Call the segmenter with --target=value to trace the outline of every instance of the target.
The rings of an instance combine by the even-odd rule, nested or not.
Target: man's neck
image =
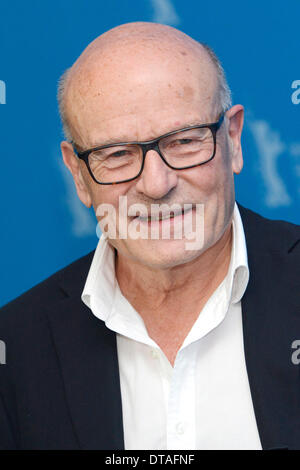
[[[173,365],[179,349],[207,301],[226,276],[230,263],[232,243],[232,225],[231,223],[219,241],[194,260],[182,266],[181,270],[152,270],[146,269],[142,266],[133,265],[125,258],[119,255],[116,259],[116,275],[121,290],[123,294],[143,319],[149,335],[160,347]]]

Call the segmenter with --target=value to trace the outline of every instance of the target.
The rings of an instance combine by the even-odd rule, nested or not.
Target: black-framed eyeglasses
[[[76,144],[73,143],[73,148],[76,155],[84,161],[92,178],[96,183],[104,185],[118,184],[131,181],[139,177],[143,171],[146,154],[150,150],[155,150],[168,167],[175,170],[180,170],[192,168],[206,163],[214,158],[216,151],[216,134],[224,119],[224,112],[217,122],[192,126],[170,132],[150,141],[140,142],[125,142],[115,143],[93,148],[79,152],[76,148]]]

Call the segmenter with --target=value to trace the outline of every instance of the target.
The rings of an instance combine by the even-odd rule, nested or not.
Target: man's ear
[[[229,144],[231,149],[232,161],[232,169],[233,173],[239,174],[243,167],[243,158],[241,144],[241,136],[243,127],[244,117],[244,109],[242,105],[235,105],[226,112],[226,116],[228,119],[228,132]]]
[[[64,163],[71,173],[73,177],[79,199],[87,206],[85,207],[91,207],[92,203],[92,200],[89,189],[83,177],[79,159],[75,154],[72,145],[66,141],[62,141],[61,144],[61,149]]]

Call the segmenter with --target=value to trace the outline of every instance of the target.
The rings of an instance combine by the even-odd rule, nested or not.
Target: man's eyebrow
[[[133,141],[123,140],[118,140],[118,141],[114,139],[107,139],[109,140],[102,141],[98,143],[98,142],[93,143],[88,146],[83,147],[75,142],[72,142],[75,147],[79,152],[83,152],[89,149],[91,149],[105,146],[114,144],[117,145],[120,143],[124,142],[131,142]]]
[[[123,139],[122,140],[120,139],[116,140],[114,137],[114,139],[110,139],[103,141],[102,141],[99,143],[97,142],[91,145],[91,148],[101,147],[103,146],[115,144],[117,145],[120,143],[133,142],[133,140]]]
[[[174,128],[167,131],[162,134],[160,134],[146,140],[129,140],[129,139],[125,137],[122,139],[108,139],[104,141],[92,143],[88,148],[94,148],[103,147],[109,145],[116,145],[124,143],[137,142],[147,142],[153,140],[170,132],[194,126],[211,123],[213,121],[196,119],[188,122],[179,126],[174,126]],[[83,149],[78,146],[78,150],[82,150],[83,152]]]

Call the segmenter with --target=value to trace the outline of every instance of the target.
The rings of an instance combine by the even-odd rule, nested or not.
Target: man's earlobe
[[[61,144],[61,149],[64,163],[71,173],[73,177],[78,197],[86,207],[90,208],[92,204],[92,200],[88,186],[86,183],[82,174],[82,171],[79,159],[75,154],[72,145],[66,141],[62,141]]]
[[[233,173],[238,174],[242,171],[243,165],[243,160],[242,160],[239,162],[233,161],[232,167],[233,171]]]

